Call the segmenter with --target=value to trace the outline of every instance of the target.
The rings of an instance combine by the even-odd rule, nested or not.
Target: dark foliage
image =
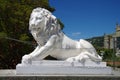
[[[14,69],[19,62],[20,64],[22,56],[31,52],[32,52],[35,47],[36,44],[34,40],[28,30],[28,25],[29,27],[28,21],[29,23],[29,17],[32,10],[37,7],[42,7],[47,9],[52,12],[55,10],[54,8],[49,5],[49,0],[0,0],[0,69]]]

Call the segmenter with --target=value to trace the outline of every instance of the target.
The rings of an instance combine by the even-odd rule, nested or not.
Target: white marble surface
[[[32,61],[32,65],[36,65],[47,66],[67,66],[80,67],[85,67],[83,66],[90,67],[106,67],[106,62],[94,62],[90,60],[86,61],[85,63],[77,62],[78,61],[72,62],[62,61],[58,61],[52,60],[54,61],[50,60],[44,60],[40,61]]]
[[[91,74],[87,75],[63,75],[65,74],[61,75],[56,75],[58,74],[54,75],[50,74],[52,75],[43,75],[45,74],[41,75],[24,75],[26,74],[22,75],[17,75],[16,73],[16,69],[1,69],[0,72],[0,77],[7,76],[82,76],[89,77],[87,76],[96,77],[94,76],[104,77],[102,76],[110,77],[108,76],[113,77],[111,76],[116,77],[120,77],[120,68],[116,68],[116,69],[112,71],[112,74],[108,75],[103,74],[99,75],[100,74],[96,75],[98,74],[94,75],[89,75]]]
[[[21,75],[32,75],[30,74],[39,75],[44,75],[42,74],[46,75],[45,74],[49,75],[53,74],[54,75],[83,75],[87,74],[87,75],[93,74],[95,75],[100,74],[104,75],[103,74],[105,75],[112,74],[112,69],[109,67],[107,67],[105,62],[97,63],[93,63],[92,61],[88,62],[87,62],[84,64],[83,64],[76,62],[72,62],[72,63],[65,61],[33,61],[33,63],[31,64],[18,64],[16,68],[16,74]]]

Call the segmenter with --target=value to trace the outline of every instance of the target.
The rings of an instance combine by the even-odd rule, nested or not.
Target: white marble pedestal
[[[91,75],[93,74],[96,75],[94,74],[99,75],[97,74],[103,75],[107,75],[112,74],[112,70],[111,68],[106,66],[106,62],[94,63],[96,62],[88,61],[83,64],[79,62],[74,62],[72,63],[64,61],[32,61],[32,64],[18,64],[16,67],[16,74],[19,75],[88,75],[86,74]]]

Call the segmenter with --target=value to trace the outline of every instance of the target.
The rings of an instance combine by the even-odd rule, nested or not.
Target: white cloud
[[[76,32],[71,34],[73,35],[71,36],[78,36],[82,34],[80,32]]]
[[[75,32],[71,33],[67,34],[69,33],[65,34],[70,38],[75,40],[79,40],[81,35],[81,32]]]

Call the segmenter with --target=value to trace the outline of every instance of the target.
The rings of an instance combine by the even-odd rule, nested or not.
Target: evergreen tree
[[[32,44],[34,43],[34,40],[28,30],[29,24],[29,20],[30,14],[33,9],[37,7],[40,7],[45,8],[52,12],[56,10],[54,8],[50,6],[49,1],[50,0],[0,0],[0,63],[0,68],[15,68],[16,66],[20,61],[23,55],[32,52],[34,48]],[[60,19],[59,21],[63,29],[64,25],[61,23]],[[26,42],[22,43],[20,43],[24,41]],[[26,43],[28,44],[23,44]],[[29,45],[30,44],[32,45]]]

